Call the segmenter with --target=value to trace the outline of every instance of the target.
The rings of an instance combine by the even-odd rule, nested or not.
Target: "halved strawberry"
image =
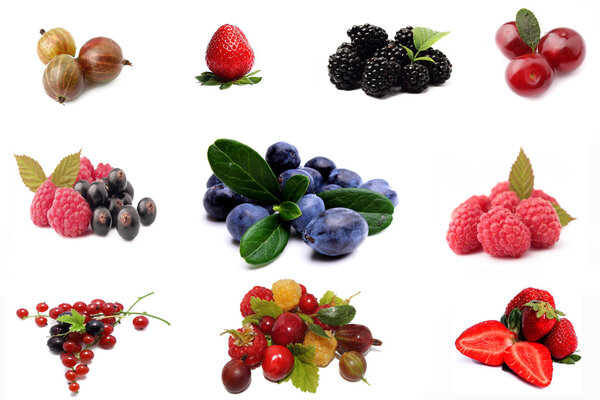
[[[455,345],[459,352],[466,356],[488,365],[499,366],[503,364],[505,350],[511,346],[517,341],[515,334],[506,328],[503,324],[498,321],[491,320],[480,323],[469,328],[462,333],[456,340]]]
[[[552,382],[553,366],[550,352],[547,347],[539,343],[525,341],[516,343],[505,350],[504,355],[504,362],[508,365],[510,369],[523,379],[536,386],[542,387],[546,387]]]

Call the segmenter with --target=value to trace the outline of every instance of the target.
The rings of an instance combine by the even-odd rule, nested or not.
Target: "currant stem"
[[[115,322],[115,325],[119,323],[121,319],[129,315],[141,315],[150,317],[161,321],[165,323],[170,326],[172,324],[171,323],[160,317],[150,314],[146,312],[132,312],[128,311],[126,312],[119,312],[109,316],[104,315],[96,318],[99,319],[112,318],[116,315],[120,315],[121,316],[117,322]]]
[[[127,313],[129,313],[137,303],[138,303],[143,299],[149,296],[154,294],[154,292],[151,292],[147,294],[138,298],[129,308],[126,312]],[[126,315],[122,315],[116,322],[115,325],[119,324],[120,322]]]

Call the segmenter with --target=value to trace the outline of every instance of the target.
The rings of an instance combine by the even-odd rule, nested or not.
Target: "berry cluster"
[[[553,361],[564,364],[574,364],[582,358],[576,353],[578,342],[572,323],[567,318],[559,318],[565,314],[555,309],[554,297],[546,290],[527,288],[516,295],[508,304],[500,322],[493,320],[482,322],[467,329],[456,339],[455,346],[464,355],[487,365],[496,366],[504,365],[526,381],[538,387],[547,387],[552,382],[553,368]]]
[[[160,320],[170,325],[166,320],[144,312],[132,312],[133,307],[141,300],[154,293],[150,293],[137,299],[126,312],[120,302],[106,302],[100,299],[95,299],[88,303],[78,301],[72,304],[68,303],[62,303],[55,307],[51,308],[45,303],[39,303],[36,307],[37,314],[30,316],[28,310],[23,308],[17,310],[16,315],[23,320],[30,318],[34,318],[36,326],[47,327],[49,319],[57,322],[50,329],[50,337],[46,344],[52,353],[60,354],[61,363],[67,368],[65,376],[69,385],[69,391],[77,393],[81,387],[77,380],[89,373],[89,364],[95,356],[93,349],[96,345],[103,349],[112,349],[117,341],[113,333],[116,326],[121,323],[122,319],[130,315],[135,316],[132,322],[135,330],[143,330],[148,326],[150,317]]]
[[[533,13],[526,9],[522,9],[517,13],[516,21],[511,21],[502,25],[496,33],[496,44],[504,55],[511,60],[506,70],[506,79],[509,86],[513,91],[522,96],[536,96],[544,92],[551,86],[556,72],[564,73],[572,71],[581,65],[585,56],[585,42],[579,33],[572,29],[563,27],[554,29],[549,32],[540,39],[540,28],[537,20]]]
[[[255,286],[244,296],[240,305],[240,310],[243,317],[242,328],[222,332],[229,335],[229,355],[232,359],[224,367],[222,373],[222,382],[229,393],[240,393],[247,389],[250,383],[252,369],[262,365],[264,377],[271,381],[278,382],[291,380],[294,385],[303,391],[316,392],[319,378],[318,369],[328,366],[338,352],[340,356],[340,374],[349,381],[365,381],[366,363],[364,356],[372,346],[380,346],[382,342],[373,338],[370,330],[365,326],[351,323],[356,311],[349,303],[350,299],[342,300],[330,291],[319,300],[302,285],[290,279],[283,279],[274,283],[271,289]]]
[[[119,168],[113,168],[108,164],[99,163],[95,169],[87,157],[80,157],[80,152],[64,158],[50,177],[46,177],[38,162],[26,156],[15,156],[21,177],[26,186],[35,193],[30,208],[30,216],[35,225],[41,227],[51,226],[59,234],[66,237],[76,237],[86,235],[90,227],[95,234],[104,236],[115,226],[120,236],[126,240],[131,240],[137,236],[141,224],[147,226],[153,223],[156,217],[156,204],[152,199],[147,197],[140,200],[136,209],[132,205],[134,194],[133,186],[127,179],[124,171]]]
[[[446,237],[449,247],[457,254],[469,254],[481,248],[487,253],[496,257],[521,257],[530,247],[539,248],[547,248],[553,246],[559,239],[562,228],[574,219],[561,208],[556,199],[539,189],[533,189],[534,175],[529,160],[522,149],[511,170],[509,181],[500,182],[492,190],[490,195],[472,196],[456,208],[452,213],[451,220]]]
[[[397,31],[394,40],[388,40],[388,34],[384,29],[370,24],[354,26],[346,32],[352,43],[343,42],[329,58],[328,69],[331,83],[341,90],[353,90],[361,87],[368,96],[382,97],[391,92],[392,88],[398,88],[409,93],[420,93],[430,85],[441,85],[451,77],[452,65],[446,55],[439,50],[430,47],[449,32],[437,32],[430,29],[406,27]]]

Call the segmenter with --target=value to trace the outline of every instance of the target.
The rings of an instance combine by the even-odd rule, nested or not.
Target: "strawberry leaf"
[[[62,159],[54,171],[51,179],[55,186],[60,187],[72,187],[76,182],[77,177],[79,173],[80,163],[80,157],[81,149],[79,152],[69,155]]]
[[[517,194],[521,200],[529,198],[531,195],[533,190],[534,180],[533,168],[529,159],[521,148],[518,156],[511,169],[509,177],[509,189]]]
[[[568,214],[567,212],[558,205],[553,203],[552,205],[556,211],[559,217],[560,222],[563,227],[567,226],[570,222],[576,219]]]
[[[240,86],[247,85],[253,85],[259,83],[262,79],[262,77],[253,76],[260,72],[260,70],[256,70],[237,79],[233,81],[223,81],[217,76],[213,73],[208,71],[204,72],[199,75],[195,77],[202,85],[207,86],[219,86],[220,90],[224,90],[229,88],[234,85]]]
[[[294,356],[294,366],[291,373],[287,377],[280,381],[280,383],[291,380],[293,385],[304,392],[316,393],[319,379],[318,367],[314,363],[315,352],[316,352],[315,346],[307,346],[300,344],[291,344],[287,346]]]
[[[234,84],[231,82],[228,82],[221,84],[219,88],[220,90],[224,90],[229,88]]]
[[[555,360],[556,363],[572,365],[581,360],[581,356],[577,354],[574,353],[560,360]]]
[[[47,178],[42,168],[39,163],[35,160],[27,156],[23,155],[14,155],[19,169],[19,173],[22,180],[26,187],[30,189],[33,192],[35,192],[41,184],[45,182]]]

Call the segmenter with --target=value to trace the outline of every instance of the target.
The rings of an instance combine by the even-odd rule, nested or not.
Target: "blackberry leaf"
[[[427,28],[419,27],[413,28],[413,39],[415,47],[417,50],[417,54],[428,49],[439,40],[451,32],[448,31],[444,32],[440,32]]]

